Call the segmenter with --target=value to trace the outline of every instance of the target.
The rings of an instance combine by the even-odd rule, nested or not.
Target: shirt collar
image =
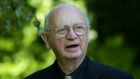
[[[85,72],[88,59],[88,57],[86,55],[83,61],[80,65],[75,71],[70,74],[71,75],[73,79],[83,79],[84,77],[84,72]],[[57,60],[53,63],[55,64],[55,68],[57,72],[56,73],[57,76],[60,76],[58,77],[64,79],[64,78],[66,74],[62,71],[57,62]]]

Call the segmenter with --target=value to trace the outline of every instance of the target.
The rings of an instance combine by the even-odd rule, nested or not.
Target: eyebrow
[[[75,23],[74,25],[73,23],[72,26],[81,24],[86,24],[84,23]],[[55,27],[64,26],[71,26],[71,25],[66,25],[68,24],[64,25],[59,25]]]

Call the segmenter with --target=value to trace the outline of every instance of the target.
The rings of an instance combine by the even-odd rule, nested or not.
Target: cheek
[[[54,47],[58,50],[62,49],[60,50],[64,49],[64,39],[60,38],[61,39],[54,39],[56,40],[52,42],[54,43],[52,45],[57,47]]]
[[[81,39],[84,44],[88,43],[88,37],[87,36],[83,36],[82,39]]]
[[[81,41],[81,46],[83,49],[87,48],[88,42],[88,37],[87,36],[83,36],[80,41]]]
[[[63,39],[54,39],[49,41],[51,41],[51,46],[50,44],[51,48],[57,57],[61,55],[63,53],[64,49],[64,44]]]
[[[54,34],[50,34],[50,36],[52,36],[49,40],[50,44],[51,42],[51,47],[55,48],[54,47],[56,48],[54,49],[61,47],[62,44],[63,46],[64,41],[63,43],[64,39],[62,38],[56,38]]]

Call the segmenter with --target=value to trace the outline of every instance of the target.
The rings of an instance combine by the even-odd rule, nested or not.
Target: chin
[[[83,56],[83,54],[81,53],[73,53],[75,54],[68,55],[67,58],[72,59],[77,59]]]

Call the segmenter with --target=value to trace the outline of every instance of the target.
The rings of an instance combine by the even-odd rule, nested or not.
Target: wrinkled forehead
[[[70,25],[82,23],[85,23],[85,19],[83,14],[76,8],[71,6],[61,6],[59,7],[54,9],[50,14],[48,18],[48,26],[52,28],[57,26]]]

